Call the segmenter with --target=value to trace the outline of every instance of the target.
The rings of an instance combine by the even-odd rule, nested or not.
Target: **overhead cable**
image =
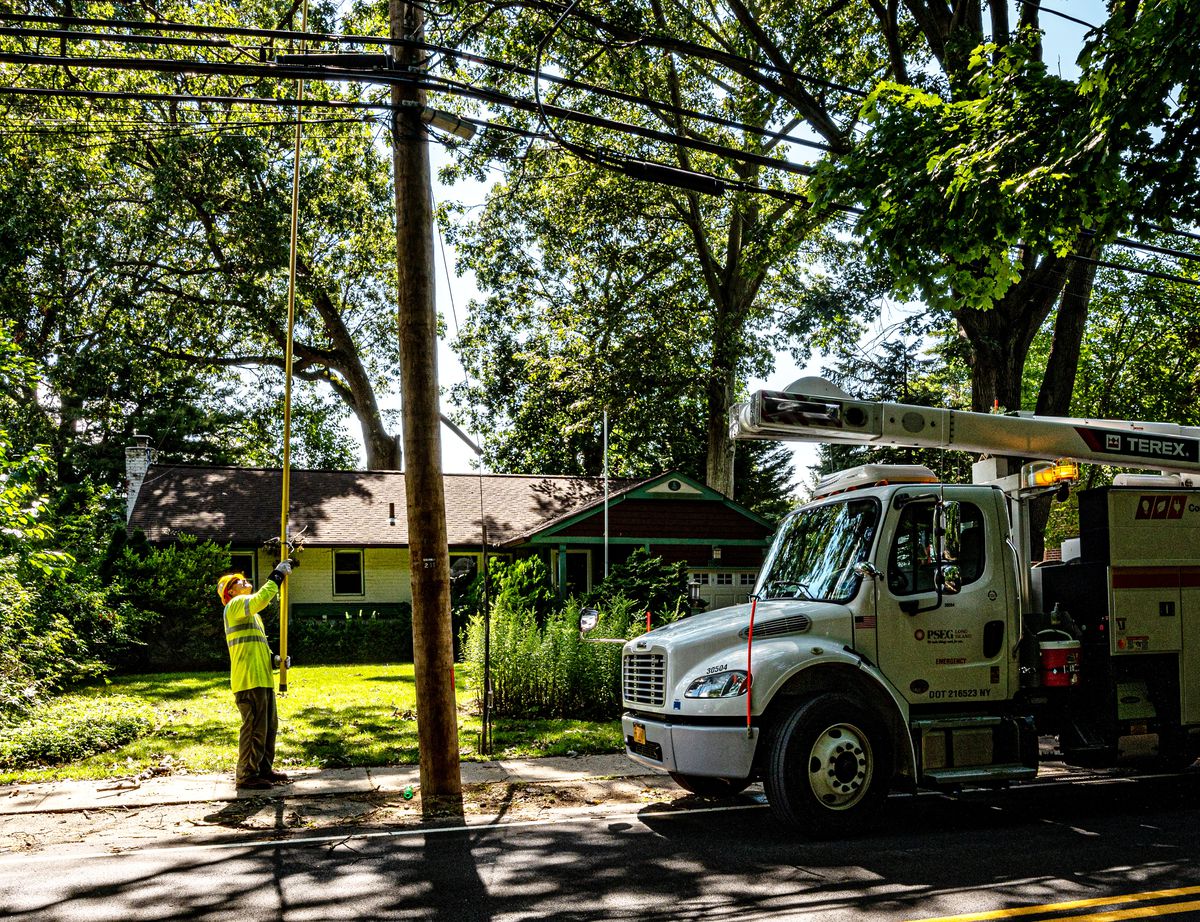
[[[540,79],[589,93],[743,132],[770,139],[830,152],[830,145],[788,133],[719,116],[652,98],[624,92],[572,78],[542,73]],[[454,58],[492,69],[523,76],[534,76],[535,70],[495,58],[471,53],[424,41],[387,39],[387,44],[412,47],[448,58]],[[59,39],[66,38],[76,41],[99,40],[134,44],[145,43],[142,37],[113,33],[89,33],[65,30],[25,29],[0,27],[0,34],[10,34],[28,38],[50,37]],[[162,44],[193,45],[203,43],[208,47],[241,51],[248,54],[261,52],[259,47],[233,45],[225,41],[184,39],[157,35],[154,40]]]

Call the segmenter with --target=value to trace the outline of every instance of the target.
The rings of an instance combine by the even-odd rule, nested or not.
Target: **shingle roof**
[[[166,542],[183,532],[222,543],[259,544],[279,535],[282,473],[276,469],[155,465],[151,466],[143,482],[130,521],[130,527],[143,529],[151,543]],[[289,532],[305,529],[305,542],[310,545],[407,546],[408,538],[404,473],[385,471],[296,471],[290,474]],[[481,539],[481,482],[489,545],[501,545],[536,532],[562,517],[603,500],[603,482],[598,479],[547,476],[448,474],[444,476],[448,539],[450,546],[479,544]],[[610,482],[610,497],[636,487],[637,481]],[[395,525],[389,524],[389,514],[394,507]]]

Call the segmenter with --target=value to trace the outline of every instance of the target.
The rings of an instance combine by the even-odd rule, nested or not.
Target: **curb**
[[[238,791],[229,773],[161,776],[144,779],[112,779],[97,781],[68,781],[0,786],[0,817],[26,814],[77,812],[115,807],[132,808],[285,797],[318,797],[332,795],[401,794],[407,788],[419,789],[419,766],[405,765],[335,770],[300,770],[289,773],[294,781],[267,791]],[[561,783],[603,779],[644,777],[660,774],[630,761],[624,754],[602,755],[461,763],[462,785],[498,783]]]

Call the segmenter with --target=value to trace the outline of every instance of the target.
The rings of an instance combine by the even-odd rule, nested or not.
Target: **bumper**
[[[744,726],[696,726],[625,714],[621,717],[627,756],[642,765],[688,775],[734,778],[749,778],[759,737],[759,728],[752,727],[749,734]],[[635,724],[645,732],[645,744],[635,740]]]

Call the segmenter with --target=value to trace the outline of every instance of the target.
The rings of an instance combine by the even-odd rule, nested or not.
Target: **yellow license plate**
[[[633,739],[636,744],[643,745],[646,743],[646,734],[645,725],[635,722],[633,725]]]

